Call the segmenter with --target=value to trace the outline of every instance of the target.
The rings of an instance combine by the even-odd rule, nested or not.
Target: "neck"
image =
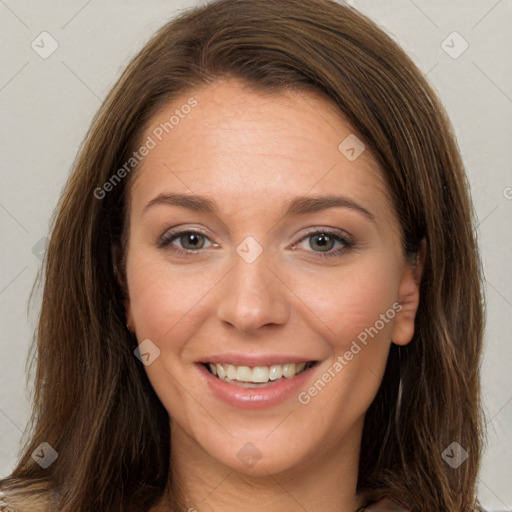
[[[173,480],[173,489],[178,490],[185,503],[184,512],[212,512],[221,510],[225,512],[238,512],[242,510],[249,512],[295,512],[299,509],[310,510],[321,510],[325,512],[353,512],[364,503],[363,497],[356,495],[359,452],[363,418],[340,442],[336,449],[331,449],[326,453],[317,453],[294,465],[293,469],[255,477],[235,470],[221,463],[209,455],[189,436],[175,424],[171,424],[171,472]],[[169,512],[169,508],[162,504],[154,512]]]

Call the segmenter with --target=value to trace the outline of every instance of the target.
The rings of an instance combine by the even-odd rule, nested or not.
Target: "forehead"
[[[376,202],[384,208],[390,209],[390,203],[382,173],[375,160],[333,104],[318,93],[299,91],[276,92],[268,93],[254,90],[235,80],[217,82],[182,95],[163,107],[147,126],[143,140],[151,139],[153,147],[142,160],[136,171],[132,192],[133,207],[139,209],[153,197],[166,189],[211,196],[217,199],[229,214],[245,205],[253,204],[256,197],[260,206],[278,207],[276,197],[283,203],[289,197],[318,193],[346,193],[368,203]]]

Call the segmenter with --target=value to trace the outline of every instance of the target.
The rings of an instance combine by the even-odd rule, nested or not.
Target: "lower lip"
[[[310,377],[316,365],[291,378],[287,378],[278,381],[265,387],[251,388],[247,388],[231,383],[226,382],[211,374],[204,365],[198,364],[199,370],[206,381],[210,389],[215,396],[231,406],[244,409],[256,410],[269,408],[278,404],[293,396],[297,396],[300,389],[304,387],[306,382]]]

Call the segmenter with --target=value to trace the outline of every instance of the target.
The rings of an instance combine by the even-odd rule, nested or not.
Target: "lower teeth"
[[[281,378],[274,381],[269,381],[265,383],[257,383],[241,381],[225,379],[220,379],[224,381],[224,382],[231,383],[244,387],[248,388],[265,387],[269,385],[272,385],[280,381],[284,380],[284,378]]]

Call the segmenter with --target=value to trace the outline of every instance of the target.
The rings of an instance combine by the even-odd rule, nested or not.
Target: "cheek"
[[[317,382],[303,392],[299,398],[300,404],[306,404],[311,413],[305,420],[314,429],[315,415],[329,415],[336,425],[328,435],[339,436],[350,427],[350,422],[363,415],[376,395],[385,369],[390,346],[391,332],[398,305],[397,301],[398,271],[381,261],[360,259],[358,265],[330,272],[328,278],[314,278],[302,279],[295,290],[306,306],[302,311],[309,311],[309,321],[329,346],[330,356],[322,369]],[[340,411],[344,412],[340,421]]]
[[[144,255],[142,251],[127,260],[128,289],[130,298],[130,308],[138,340],[150,339],[159,349],[160,353],[153,363],[144,367],[153,388],[167,411],[173,411],[173,416],[182,424],[186,424],[186,412],[182,404],[188,403],[190,390],[187,391],[181,383],[187,381],[187,367],[178,363],[189,341],[197,330],[206,298],[217,280],[204,271],[189,272],[182,269],[171,268],[170,264],[160,261],[156,262],[150,255]]]
[[[360,265],[336,270],[323,277],[314,276],[303,277],[297,284],[296,291],[316,319],[315,323],[325,339],[329,341],[336,353],[347,351],[353,340],[366,341],[376,339],[389,340],[396,311],[392,308],[397,296],[397,281],[396,272],[383,263],[365,264],[362,260]]]
[[[190,324],[190,320],[201,308],[201,304],[215,285],[216,280],[211,272],[205,272],[198,269],[194,271],[179,269],[171,269],[169,265],[161,262],[153,263],[149,260],[140,259],[137,263],[132,264],[128,261],[127,267],[130,308],[138,335],[163,341],[167,335],[179,341],[183,336],[174,336],[172,332],[181,332]]]

